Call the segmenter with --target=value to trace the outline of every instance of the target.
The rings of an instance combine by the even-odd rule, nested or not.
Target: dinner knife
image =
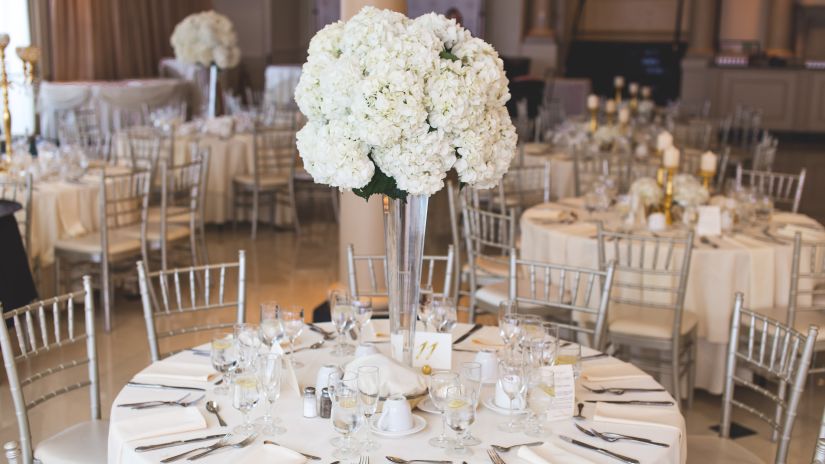
[[[457,338],[453,343],[453,345],[455,345],[463,341],[473,334],[474,333],[481,329],[484,326],[481,324],[475,324],[472,328],[463,335]]]
[[[137,387],[144,388],[167,389],[173,389],[191,391],[195,391],[204,392],[207,390],[204,388],[192,387],[178,386],[159,384],[144,383],[131,381],[127,383],[127,386]]]
[[[179,440],[163,443],[153,445],[149,445],[139,446],[134,449],[138,452],[143,452],[165,448],[177,446],[184,444],[195,443],[215,439],[219,439],[225,436],[227,433],[223,433],[219,434],[216,434],[203,437],[193,438],[183,440]]]
[[[604,403],[615,404],[636,405],[659,406],[667,406],[674,405],[674,402],[670,401],[661,401],[639,400],[585,400],[585,402],[592,403],[597,403],[599,402]]]
[[[559,438],[571,444],[595,451],[603,455],[614,458],[627,464],[640,464],[640,461],[608,450],[603,448],[597,447],[589,444],[563,435],[559,435]]]

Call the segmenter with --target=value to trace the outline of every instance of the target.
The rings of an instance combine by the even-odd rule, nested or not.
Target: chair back
[[[778,140],[765,132],[761,141],[754,147],[753,156],[752,169],[760,171],[772,171],[776,155],[778,144]]]
[[[787,462],[788,448],[797,412],[813,354],[818,328],[811,325],[806,333],[799,332],[777,321],[744,308],[742,293],[736,293],[727,353],[720,433],[723,438],[729,438],[732,415],[732,410],[734,406],[768,423],[779,436],[777,450],[774,462],[780,464]],[[775,406],[773,417],[754,406],[735,398],[735,386],[749,390],[760,399],[752,404],[761,405],[767,404]],[[740,369],[746,369],[778,385],[776,393],[739,375]],[[786,391],[789,386],[790,394]]]
[[[679,172],[684,174],[697,175],[699,174],[701,166],[701,157],[704,152],[702,149],[694,148],[685,148],[681,153],[680,159]]]
[[[347,251],[348,288],[350,294],[355,297],[382,298],[388,298],[388,291],[387,260],[386,255],[356,255],[352,244],[348,244]],[[421,285],[433,288],[433,297],[456,298],[453,293],[454,248],[450,244],[446,255],[424,255],[421,279]],[[440,292],[432,285],[437,275],[444,275],[440,287]]]
[[[815,447],[814,454],[812,460],[812,464],[825,464],[825,409],[823,409],[823,414],[819,433],[817,441]]]
[[[293,179],[297,158],[293,132],[268,128],[256,129],[254,136],[254,174],[256,186],[260,184],[261,177],[272,174],[288,176]]]
[[[702,118],[692,118],[685,124],[677,124],[674,129],[674,138],[679,146],[700,150],[700,152],[707,150],[710,146],[713,133],[713,124],[710,120]]]
[[[509,284],[509,299],[520,304],[539,307],[542,315],[547,316],[562,328],[587,337],[589,346],[602,351],[606,344],[606,320],[613,280],[614,266],[613,262],[609,262],[604,270],[589,269],[516,258],[516,249],[510,253]],[[580,322],[576,314],[587,320]]]
[[[592,184],[601,176],[610,174],[609,162],[606,158],[596,151],[592,151],[581,145],[573,148],[574,174],[575,196],[582,196],[590,189]]]
[[[550,202],[550,161],[544,161],[538,164],[511,166],[500,182],[499,189],[499,205],[503,208],[516,208],[517,214],[536,204]]]
[[[89,387],[91,419],[101,419],[98,379],[98,372],[95,336],[93,296],[90,276],[83,276],[83,290],[36,302],[4,313],[0,327],[0,346],[9,383],[9,389],[18,424],[20,445],[24,464],[33,462],[33,447],[28,412],[49,400],[79,389]],[[84,368],[86,372],[81,380],[77,380],[75,368]],[[32,399],[23,389],[40,394]],[[83,320],[79,323],[75,320],[76,313],[82,314]],[[76,304],[83,304],[82,308],[76,308]]]
[[[58,138],[60,145],[76,145],[83,148],[87,156],[97,160],[109,161],[110,157],[111,139],[110,135],[102,131],[99,117],[95,108],[77,108],[66,111],[59,119]]]
[[[476,206],[470,206],[464,199],[462,213],[466,248],[471,266],[474,260],[481,256],[497,258],[508,255],[515,245],[516,218],[513,210],[503,213],[489,211]]]
[[[785,322],[789,327],[797,327],[797,317],[807,313],[818,313],[825,316],[825,290],[818,285],[825,279],[825,241],[812,242],[803,240],[801,232],[796,232],[794,239],[787,318]],[[812,367],[809,372],[814,373],[825,372],[825,367]]]
[[[160,271],[149,273],[144,263],[139,261],[137,266],[141,296],[151,357],[154,362],[173,354],[181,350],[170,350],[161,354],[159,340],[178,337],[194,333],[232,328],[235,323],[244,323],[246,298],[245,251],[239,249],[237,262],[206,265]],[[220,309],[234,309],[235,317],[229,322],[220,322],[219,315],[205,314]],[[232,278],[231,273],[237,273],[237,286],[234,295],[227,284]],[[152,293],[160,295],[158,303],[153,304]]]
[[[33,260],[31,246],[31,220],[32,216],[31,211],[33,182],[31,173],[27,173],[23,179],[0,178],[0,199],[19,203],[22,207],[15,215],[23,242],[30,261]]]
[[[131,128],[127,131],[127,136],[129,144],[129,158],[127,161],[132,168],[138,168],[145,169],[150,166],[157,166],[160,156],[162,136],[159,132],[152,128],[139,126]]]
[[[105,237],[108,231],[138,224],[145,223],[151,184],[150,170],[134,170],[130,172],[115,174],[106,174],[104,170],[101,175],[100,216],[106,220],[101,220],[101,231]]]
[[[606,231],[602,224],[598,222],[597,229],[599,266],[602,271],[606,270],[611,260],[615,262],[615,274],[612,291],[611,303],[653,310],[665,310],[674,312],[672,332],[674,341],[679,339],[683,309],[693,245],[693,231],[681,236],[669,237]]]
[[[759,192],[770,196],[773,200],[775,205],[781,205],[796,213],[799,207],[804,186],[806,174],[806,168],[802,169],[799,174],[791,174],[768,171],[760,171],[743,169],[742,165],[738,163],[736,171],[736,185],[740,187],[744,186],[752,188]]]

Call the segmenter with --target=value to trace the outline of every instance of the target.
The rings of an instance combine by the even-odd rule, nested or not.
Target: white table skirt
[[[563,151],[557,151],[550,144],[536,143],[529,143],[524,146],[524,159],[521,161],[526,165],[530,165],[539,164],[545,161],[549,162],[550,168],[550,195],[553,200],[575,196],[575,171],[573,159],[570,154]]]
[[[700,349],[697,364],[697,386],[719,395],[723,388],[725,346],[727,342],[735,292],[744,292],[747,306],[780,320],[785,320],[786,312],[773,308],[785,308],[788,301],[792,247],[790,241],[783,245],[754,240],[743,244],[724,238],[713,238],[720,248],[716,249],[700,243],[697,237],[692,257],[685,301],[685,310],[694,313],[698,318]],[[595,224],[587,223],[589,213],[579,210],[580,221],[571,225],[550,224],[542,220],[542,209],[563,207],[569,209],[582,204],[581,199],[569,199],[560,204],[541,205],[527,210],[521,218],[521,258],[594,268],[598,265],[598,250]],[[817,223],[812,219],[798,214],[774,213],[774,221]],[[616,221],[615,213],[596,213],[593,219]],[[611,307],[610,319],[621,312]]]
[[[204,410],[205,400],[199,402],[197,408],[207,421],[207,429],[125,442],[122,434],[127,420],[143,413],[115,406],[116,404],[162,398],[176,399],[183,395],[182,391],[146,389],[126,386],[116,397],[111,412],[109,447],[110,464],[154,463],[165,458],[202,445],[195,444],[141,453],[133,451],[136,446],[220,433],[223,429],[218,426],[216,417]],[[676,423],[681,425],[680,429],[657,426],[630,425],[587,420],[581,423],[603,430],[650,437],[671,444],[668,448],[635,444],[628,442],[610,444],[586,437],[575,429],[573,420],[554,422],[549,426],[551,435],[563,434],[637,458],[643,463],[683,463],[686,456],[683,446],[685,433],[684,420],[675,406],[642,406],[659,408]],[[302,403],[299,395],[284,384],[281,397],[275,404],[275,415],[281,419],[288,432],[273,439],[281,445],[322,457],[324,462],[332,461],[333,448],[328,441],[337,435],[328,419],[315,418],[307,419],[302,416]],[[445,459],[444,451],[430,447],[426,441],[440,433],[441,424],[438,416],[417,410],[413,412],[425,418],[428,424],[424,430],[413,435],[398,439],[376,437],[381,448],[369,454],[373,462],[383,462],[386,455],[425,459]],[[497,431],[497,424],[508,419],[487,409],[481,405],[471,432],[482,440],[483,446],[472,447],[472,455],[453,459],[453,463],[464,461],[473,464],[489,464],[485,450],[490,444],[513,444],[536,440],[521,433],[510,434]],[[328,348],[300,352],[298,357],[306,365],[295,372],[301,387],[314,384],[317,371],[322,365],[330,363],[343,364],[351,359],[331,357]],[[232,408],[230,398],[211,394],[211,384],[207,389],[207,399],[217,399],[223,417],[231,427],[241,423],[241,414]],[[201,460],[205,463],[239,462],[245,454],[260,446],[264,438],[259,437],[254,444],[244,450],[225,451]],[[177,362],[209,364],[209,358],[195,355],[190,352],[181,352],[168,360]],[[597,463],[611,463],[616,461],[574,447],[577,453]],[[454,368],[462,362],[470,360],[474,355],[468,352],[454,352],[453,360]],[[319,339],[315,333],[308,332],[301,336],[299,344],[305,346]],[[586,367],[618,362],[609,357],[585,362]],[[577,392],[577,400],[604,399],[580,389]],[[512,452],[504,457],[511,464],[526,464]],[[453,335],[464,333],[471,327],[467,324],[458,324]],[[586,417],[592,417],[594,406],[588,403],[583,412]],[[648,399],[671,399],[667,393],[656,393]],[[250,414],[256,418],[263,414],[263,403]],[[492,386],[485,386],[482,398],[492,395]],[[387,350],[389,345],[379,344],[379,350]],[[585,354],[593,352],[585,348]]]

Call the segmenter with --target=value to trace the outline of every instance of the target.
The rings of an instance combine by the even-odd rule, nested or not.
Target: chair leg
[[[254,240],[256,239],[258,218],[259,202],[259,193],[256,189],[253,193],[252,218],[252,232],[251,230],[252,239]]]
[[[777,395],[780,399],[784,401],[786,396],[787,390],[787,382],[783,381],[780,381],[778,386]],[[782,423],[784,413],[784,409],[782,408],[781,403],[777,403],[775,410],[775,415],[774,419],[776,423]],[[771,441],[776,442],[780,435],[778,429],[773,429],[771,436]]]
[[[190,232],[189,236],[190,248],[190,252],[192,260],[192,265],[197,268],[199,260],[198,258],[197,239],[196,235],[197,233],[197,229],[195,226]]]
[[[672,348],[671,357],[671,366],[670,366],[673,385],[673,395],[680,410],[681,410],[682,406],[681,384],[680,365],[680,356],[679,341],[675,340]]]
[[[696,332],[693,332],[692,336],[689,362],[688,381],[687,404],[688,409],[692,408],[694,397],[696,373],[696,362],[698,354],[698,339]]]
[[[273,231],[277,230],[276,216],[277,200],[278,200],[277,191],[273,191],[271,194],[270,213],[271,226]]]
[[[54,261],[54,295],[60,295],[61,286],[60,285],[60,267],[61,263],[59,255],[55,254]]]
[[[102,297],[104,312],[104,329],[107,333],[111,331],[112,325],[110,309],[110,284],[109,267],[108,263],[105,259],[101,261],[101,281]]]
[[[201,248],[202,252],[201,262],[208,265],[209,261],[208,249],[205,234],[205,225],[202,220],[199,225],[200,233]]]
[[[233,198],[232,205],[233,203],[232,219],[233,231],[237,231],[237,215],[240,208],[239,202],[239,198],[240,192],[234,186],[232,187],[233,193]]]

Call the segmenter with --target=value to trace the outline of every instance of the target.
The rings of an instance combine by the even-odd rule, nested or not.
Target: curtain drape
[[[173,54],[169,39],[175,25],[187,15],[212,8],[212,0],[49,0],[49,21],[51,33],[48,39],[52,64],[50,79],[57,81],[84,80],[108,80],[157,76],[159,59]]]

